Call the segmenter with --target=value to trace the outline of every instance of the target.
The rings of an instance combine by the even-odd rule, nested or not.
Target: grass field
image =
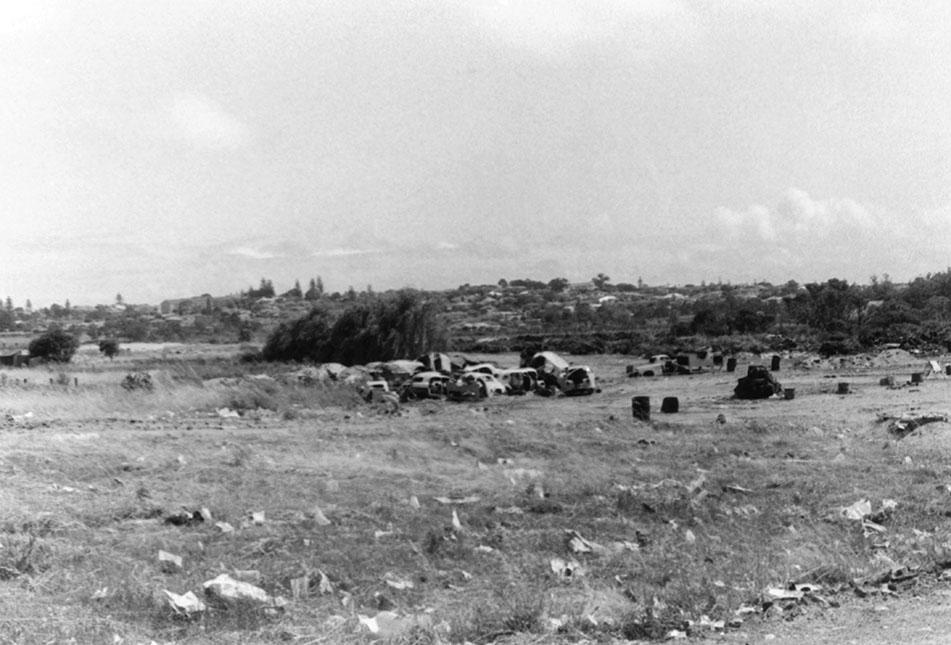
[[[663,639],[673,632],[712,635],[722,620],[734,633],[859,597],[928,589],[951,562],[951,465],[949,424],[927,424],[899,441],[876,416],[947,409],[951,379],[930,378],[917,387],[881,388],[877,380],[890,372],[901,384],[917,366],[847,372],[790,369],[776,375],[797,392],[794,400],[731,401],[736,373],[626,380],[623,357],[590,357],[604,391],[585,398],[498,397],[475,405],[420,401],[391,416],[361,401],[344,387],[284,385],[267,380],[220,380],[227,372],[247,372],[219,348],[197,357],[137,350],[111,362],[88,353],[67,370],[7,370],[0,394],[4,419],[0,445],[0,642],[353,643],[379,639],[395,643],[492,642],[527,643]],[[187,618],[175,614],[162,590],[202,595],[202,584],[222,573],[245,579],[287,602],[279,607],[213,605]],[[794,583],[820,585],[801,602],[768,602],[768,592]],[[154,392],[124,391],[118,384],[130,369],[147,369],[154,374]],[[862,521],[845,519],[839,510],[867,498],[876,514],[888,499],[895,508]],[[634,422],[629,405],[633,395],[650,395],[655,410],[651,423]],[[170,515],[205,508],[212,518],[189,525],[167,524]],[[663,396],[679,396],[681,412],[665,416],[657,412]],[[182,557],[181,568],[160,565],[159,550]],[[850,382],[851,395],[835,395],[841,380]],[[239,417],[219,417],[221,407],[242,411]],[[227,521],[235,530],[225,533],[214,523]]]

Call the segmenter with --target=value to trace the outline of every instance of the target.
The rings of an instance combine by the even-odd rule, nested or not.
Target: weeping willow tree
[[[442,307],[440,302],[420,292],[408,289],[353,303],[333,323],[325,310],[316,308],[302,318],[282,323],[269,337],[262,352],[265,360],[326,362],[333,361],[348,365],[415,357],[426,352],[445,348],[448,338],[445,326],[440,315]]]

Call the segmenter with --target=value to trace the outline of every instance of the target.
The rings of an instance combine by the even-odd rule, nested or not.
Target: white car
[[[663,354],[658,354],[650,357],[647,362],[633,365],[629,365],[626,369],[626,373],[628,377],[647,376],[660,376],[668,373],[671,369],[666,366],[671,362],[670,356]]]
[[[506,386],[494,375],[481,372],[469,372],[466,374],[470,374],[484,387],[484,396],[492,396],[506,393]]]
[[[436,398],[441,398],[445,396],[450,377],[440,372],[432,371],[427,371],[415,374],[407,381],[403,383],[401,390],[401,398],[403,401],[419,399]]]
[[[482,373],[491,375],[499,378],[504,371],[490,363],[482,363],[468,366],[464,369],[464,373]]]

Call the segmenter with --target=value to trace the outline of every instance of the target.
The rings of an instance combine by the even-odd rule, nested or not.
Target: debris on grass
[[[321,595],[331,594],[334,592],[334,588],[330,580],[326,574],[321,570],[319,570],[320,579],[318,585],[318,590]]]
[[[256,584],[260,583],[262,576],[260,571],[256,569],[234,569],[232,572],[235,579],[246,583]]]
[[[254,511],[249,513],[242,522],[242,527],[257,526],[263,526],[266,521],[265,512],[261,511]]]
[[[418,511],[421,507],[420,503],[416,495],[411,495],[408,500],[408,504],[411,508]]]
[[[233,533],[235,529],[232,525],[227,522],[220,521],[215,523],[215,527],[223,534]]]
[[[810,602],[828,607],[837,605],[819,594],[823,587],[817,584],[805,583],[792,583],[784,587],[770,587],[763,594],[761,605],[763,611],[767,611],[773,608],[777,608],[782,611],[788,610],[799,604]]]
[[[192,526],[206,522],[211,522],[213,518],[210,512],[207,508],[203,508],[193,511],[183,507],[182,509],[165,517],[164,523],[177,526]]]
[[[331,522],[325,515],[319,506],[314,505],[310,511],[310,515],[313,521],[319,526],[327,526],[331,524]]]
[[[238,418],[241,416],[239,412],[227,407],[223,407],[216,410],[218,417],[223,418]]]
[[[159,568],[166,573],[175,573],[181,571],[183,567],[183,561],[182,557],[159,549],[158,556]]]
[[[463,531],[463,527],[457,513],[455,509],[453,509],[452,516],[452,527],[454,531],[459,532]]]
[[[886,529],[882,525],[890,519],[897,507],[897,501],[887,498],[882,500],[879,510],[873,513],[872,503],[867,499],[862,499],[849,506],[838,509],[838,515],[848,520],[861,522],[867,536],[872,533],[883,533]]]
[[[263,589],[249,583],[237,580],[227,574],[221,574],[215,578],[202,584],[207,597],[225,606],[232,607],[242,603],[248,603],[269,609],[282,609],[286,602],[283,598],[271,596]]]
[[[414,583],[411,581],[404,578],[401,578],[391,573],[384,574],[384,582],[390,587],[397,590],[405,590],[414,588]]]
[[[291,595],[293,599],[298,600],[305,598],[309,595],[310,578],[306,574],[300,577],[291,579],[289,582],[291,590]]]
[[[574,559],[567,560],[555,557],[551,559],[549,563],[552,572],[562,581],[569,582],[581,576],[583,572],[581,565]]]
[[[861,521],[863,520],[872,513],[872,508],[871,503],[868,499],[864,499],[858,501],[851,505],[840,509],[840,515],[848,520]]]
[[[752,494],[754,491],[748,488],[743,487],[735,484],[725,485],[721,488],[725,492],[729,492],[743,494]]]
[[[472,495],[471,496],[461,497],[448,497],[442,496],[433,498],[440,503],[446,505],[456,505],[476,503],[482,500],[480,495]]]
[[[914,415],[910,413],[905,413],[897,416],[889,414],[882,413],[878,415],[877,423],[889,422],[888,431],[899,439],[906,437],[920,427],[929,423],[942,422],[949,422],[949,416],[945,413],[935,413]]]
[[[360,625],[369,633],[379,638],[387,640],[396,639],[410,635],[414,629],[420,628],[427,629],[432,629],[432,618],[426,614],[407,616],[401,616],[394,611],[384,610],[371,617],[363,614],[357,615]]]
[[[191,590],[182,595],[177,594],[168,590],[162,590],[166,596],[168,604],[177,615],[187,618],[191,617],[206,610],[206,606]]]

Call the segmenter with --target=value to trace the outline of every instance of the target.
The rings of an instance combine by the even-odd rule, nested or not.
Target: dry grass
[[[483,405],[419,404],[396,416],[381,415],[344,390],[256,383],[201,385],[201,365],[156,371],[154,392],[126,392],[117,386],[126,367],[79,372],[80,386],[43,383],[2,387],[4,411],[35,416],[7,422],[0,439],[0,643],[109,642],[116,634],[126,642],[363,642],[369,637],[357,618],[390,607],[410,620],[391,636],[394,643],[529,641],[659,637],[703,615],[729,619],[738,606],[758,600],[766,587],[812,578],[831,586],[896,565],[932,568],[946,557],[945,515],[951,512],[951,497],[935,488],[951,479],[951,460],[914,435],[898,443],[867,422],[876,398],[844,400],[821,394],[822,381],[797,383],[797,391],[817,393],[793,402],[731,403],[723,397],[725,377],[636,384],[640,391],[690,385],[695,398],[684,413],[637,425],[629,419],[630,383],[606,377],[602,396],[585,399],[496,398]],[[290,599],[286,612],[274,618],[252,608],[210,611],[193,621],[176,618],[161,600],[161,590],[201,592],[201,583],[223,571],[256,570],[263,589]],[[831,517],[836,509],[862,498],[897,500],[899,509],[886,523],[887,548],[877,536],[866,537],[857,523]],[[206,523],[185,527],[164,524],[162,519],[182,508],[206,509],[238,530],[226,535]],[[568,529],[608,550],[576,555],[567,547]],[[552,572],[552,558],[577,559],[581,571],[568,581]],[[159,549],[183,556],[183,570],[165,574],[155,560]],[[245,411],[240,418],[220,418],[213,411],[226,405]],[[266,512],[265,524],[241,526],[251,510]],[[313,583],[296,599],[293,581],[307,575]],[[320,593],[320,571],[328,577],[334,591]],[[312,514],[317,506],[332,523],[324,527]],[[446,505],[436,497],[479,499]],[[718,412],[729,417],[725,426],[712,422]],[[453,528],[453,509],[463,528]]]

